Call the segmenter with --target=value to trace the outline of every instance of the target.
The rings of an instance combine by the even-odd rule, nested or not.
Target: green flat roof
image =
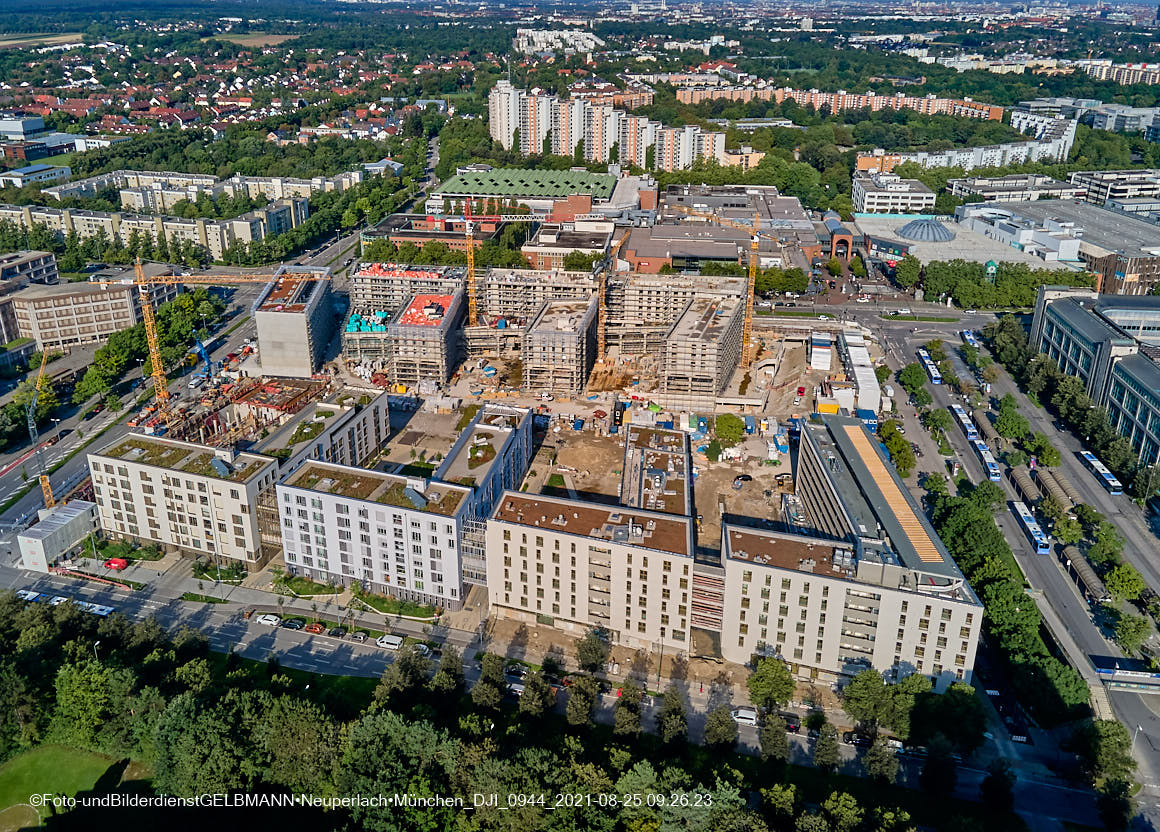
[[[472,171],[458,174],[439,187],[436,192],[442,194],[463,195],[561,198],[580,193],[591,194],[595,200],[610,198],[615,185],[615,178],[605,174],[595,174],[585,171],[566,171],[511,169],[494,169],[489,171]]]

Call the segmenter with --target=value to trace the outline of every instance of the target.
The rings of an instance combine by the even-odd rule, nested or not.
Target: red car
[[[804,396],[806,392],[806,388],[803,386],[799,386],[797,389],[797,395],[800,396]]]
[[[126,569],[129,564],[127,560],[122,558],[109,558],[104,563],[104,568],[119,571]]]
[[[305,632],[316,634],[322,634],[325,630],[325,626],[319,622],[315,622],[307,625],[304,629]]]

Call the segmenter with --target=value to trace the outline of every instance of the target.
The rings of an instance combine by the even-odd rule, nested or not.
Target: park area
[[[143,778],[136,765],[90,752],[65,746],[48,745],[35,748],[12,759],[0,767],[0,832],[11,832],[40,825],[40,817],[35,809],[28,804],[31,794],[49,793],[70,796],[100,788],[101,792],[115,789],[120,783]]]

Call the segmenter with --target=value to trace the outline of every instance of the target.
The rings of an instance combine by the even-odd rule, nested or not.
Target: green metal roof
[[[437,189],[437,193],[453,195],[521,197],[536,198],[563,198],[575,194],[591,194],[594,200],[607,199],[611,196],[615,183],[615,178],[609,175],[590,173],[586,171],[566,171],[511,169],[494,169],[489,171],[470,171],[454,176]]]

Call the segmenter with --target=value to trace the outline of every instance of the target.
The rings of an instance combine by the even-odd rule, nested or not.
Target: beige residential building
[[[242,563],[251,569],[260,568],[277,550],[259,527],[260,494],[270,500],[278,474],[278,462],[273,458],[247,453],[235,454],[226,449],[149,436],[134,434],[120,438],[99,452],[87,454],[101,526],[108,536],[158,544],[187,556]]]
[[[690,651],[690,603],[694,562],[694,520],[690,517],[507,491],[502,495],[487,525],[487,582],[490,606],[496,616],[519,621],[548,623],[580,636],[590,628],[605,629],[614,643],[647,650]]]
[[[718,394],[725,390],[734,372],[740,364],[744,321],[744,308],[740,299],[733,297],[697,297],[690,301],[665,338],[661,379],[661,395],[669,407],[714,407]]]

